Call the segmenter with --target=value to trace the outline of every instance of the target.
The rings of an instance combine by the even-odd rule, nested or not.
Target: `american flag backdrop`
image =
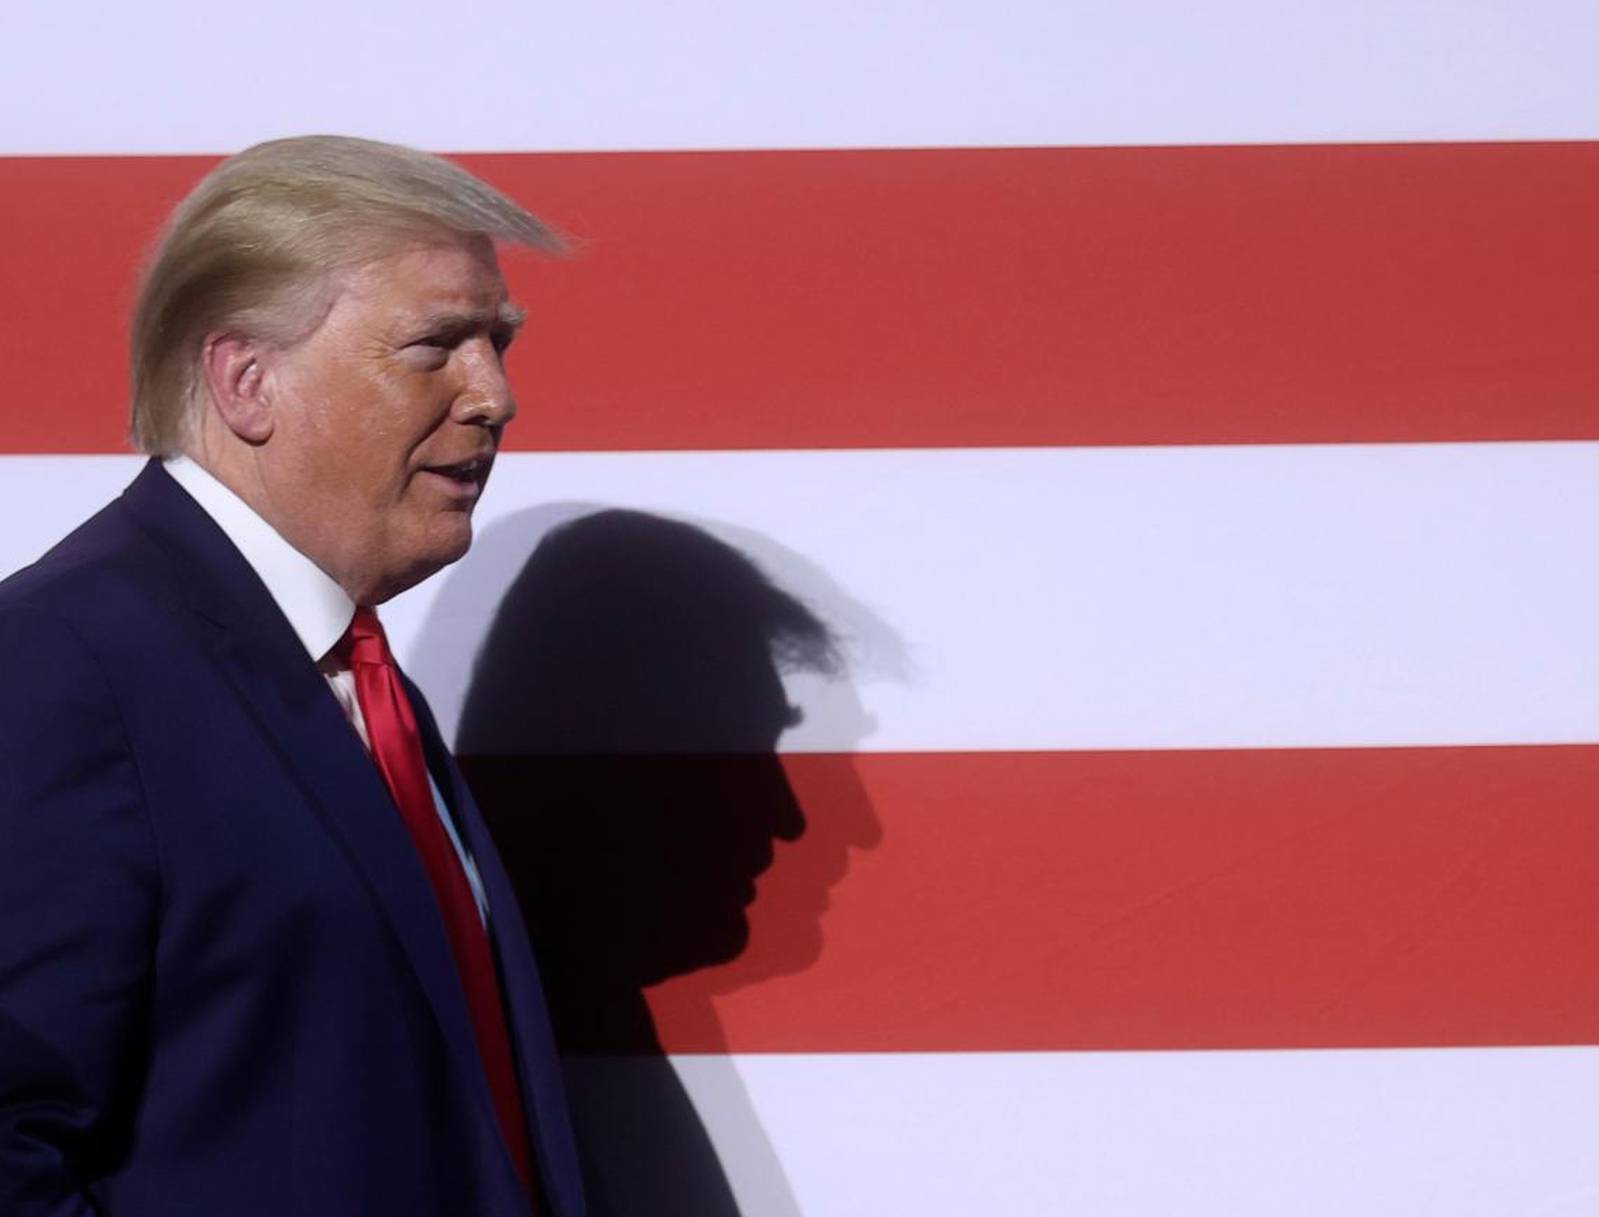
[[[645,993],[666,1064],[743,1216],[1318,1214],[1567,1217],[1599,1209],[1599,375],[1599,12],[1576,0],[1014,3],[967,0],[582,6],[287,3],[238,11],[167,0],[90,14],[26,1],[9,16],[0,97],[1,574],[26,563],[120,489],[140,463],[125,446],[125,324],[137,266],[165,212],[223,154],[272,135],[338,130],[449,152],[575,237],[571,258],[506,257],[506,272],[531,321],[509,359],[522,410],[483,502],[473,554],[384,609],[391,638],[454,739],[496,610],[552,525],[614,507],[682,521],[742,553],[834,629],[845,662],[837,672],[786,671],[796,717],[777,749],[805,826],[781,839],[748,907],[749,944],[733,959],[674,972]],[[625,1035],[596,1032],[572,1066],[575,1088],[615,1094],[662,1062]],[[649,1156],[650,1112],[602,1150],[614,1164]]]

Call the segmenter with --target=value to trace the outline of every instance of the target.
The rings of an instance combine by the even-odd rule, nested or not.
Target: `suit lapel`
[[[445,745],[423,697],[407,679],[407,691],[417,709],[428,760],[455,819],[456,827],[476,865],[483,885],[517,1059],[525,1111],[529,1118],[537,1171],[555,1212],[564,1216],[583,1213],[579,1166],[561,1075],[560,1062],[535,961],[514,889],[471,792]]]
[[[481,1113],[498,1135],[499,1127],[461,984],[431,885],[406,828],[378,774],[330,690],[259,577],[205,512],[153,460],[124,493],[124,501],[141,526],[171,559],[173,580],[191,609],[203,619],[195,628],[265,739],[332,835],[377,903],[414,970],[466,1085],[476,1093]],[[507,1151],[505,1170],[515,1171]]]

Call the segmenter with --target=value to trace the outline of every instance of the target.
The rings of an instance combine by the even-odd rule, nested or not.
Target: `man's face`
[[[472,539],[470,517],[485,483],[504,426],[516,413],[501,359],[518,325],[490,242],[442,239],[439,243],[412,245],[336,276],[332,306],[319,326],[300,342],[269,354],[274,432],[258,454],[272,523],[359,601],[376,604],[464,555]]]

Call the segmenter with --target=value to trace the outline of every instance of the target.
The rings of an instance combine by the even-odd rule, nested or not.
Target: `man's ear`
[[[212,406],[223,423],[236,437],[252,445],[264,444],[273,432],[273,418],[264,362],[267,352],[259,341],[234,333],[218,333],[207,336],[202,348],[200,366],[203,382]]]

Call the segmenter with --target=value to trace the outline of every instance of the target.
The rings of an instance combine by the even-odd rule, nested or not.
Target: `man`
[[[118,499],[0,591],[0,1214],[445,1217],[581,1214],[580,1186],[539,981],[513,895],[481,819],[416,689],[398,675],[371,608],[460,557],[503,429],[516,412],[501,361],[519,321],[497,267],[495,241],[551,249],[557,240],[516,203],[449,163],[411,150],[351,139],[317,137],[264,143],[223,163],[178,207],[143,283],[133,328],[134,440],[154,458]]]

